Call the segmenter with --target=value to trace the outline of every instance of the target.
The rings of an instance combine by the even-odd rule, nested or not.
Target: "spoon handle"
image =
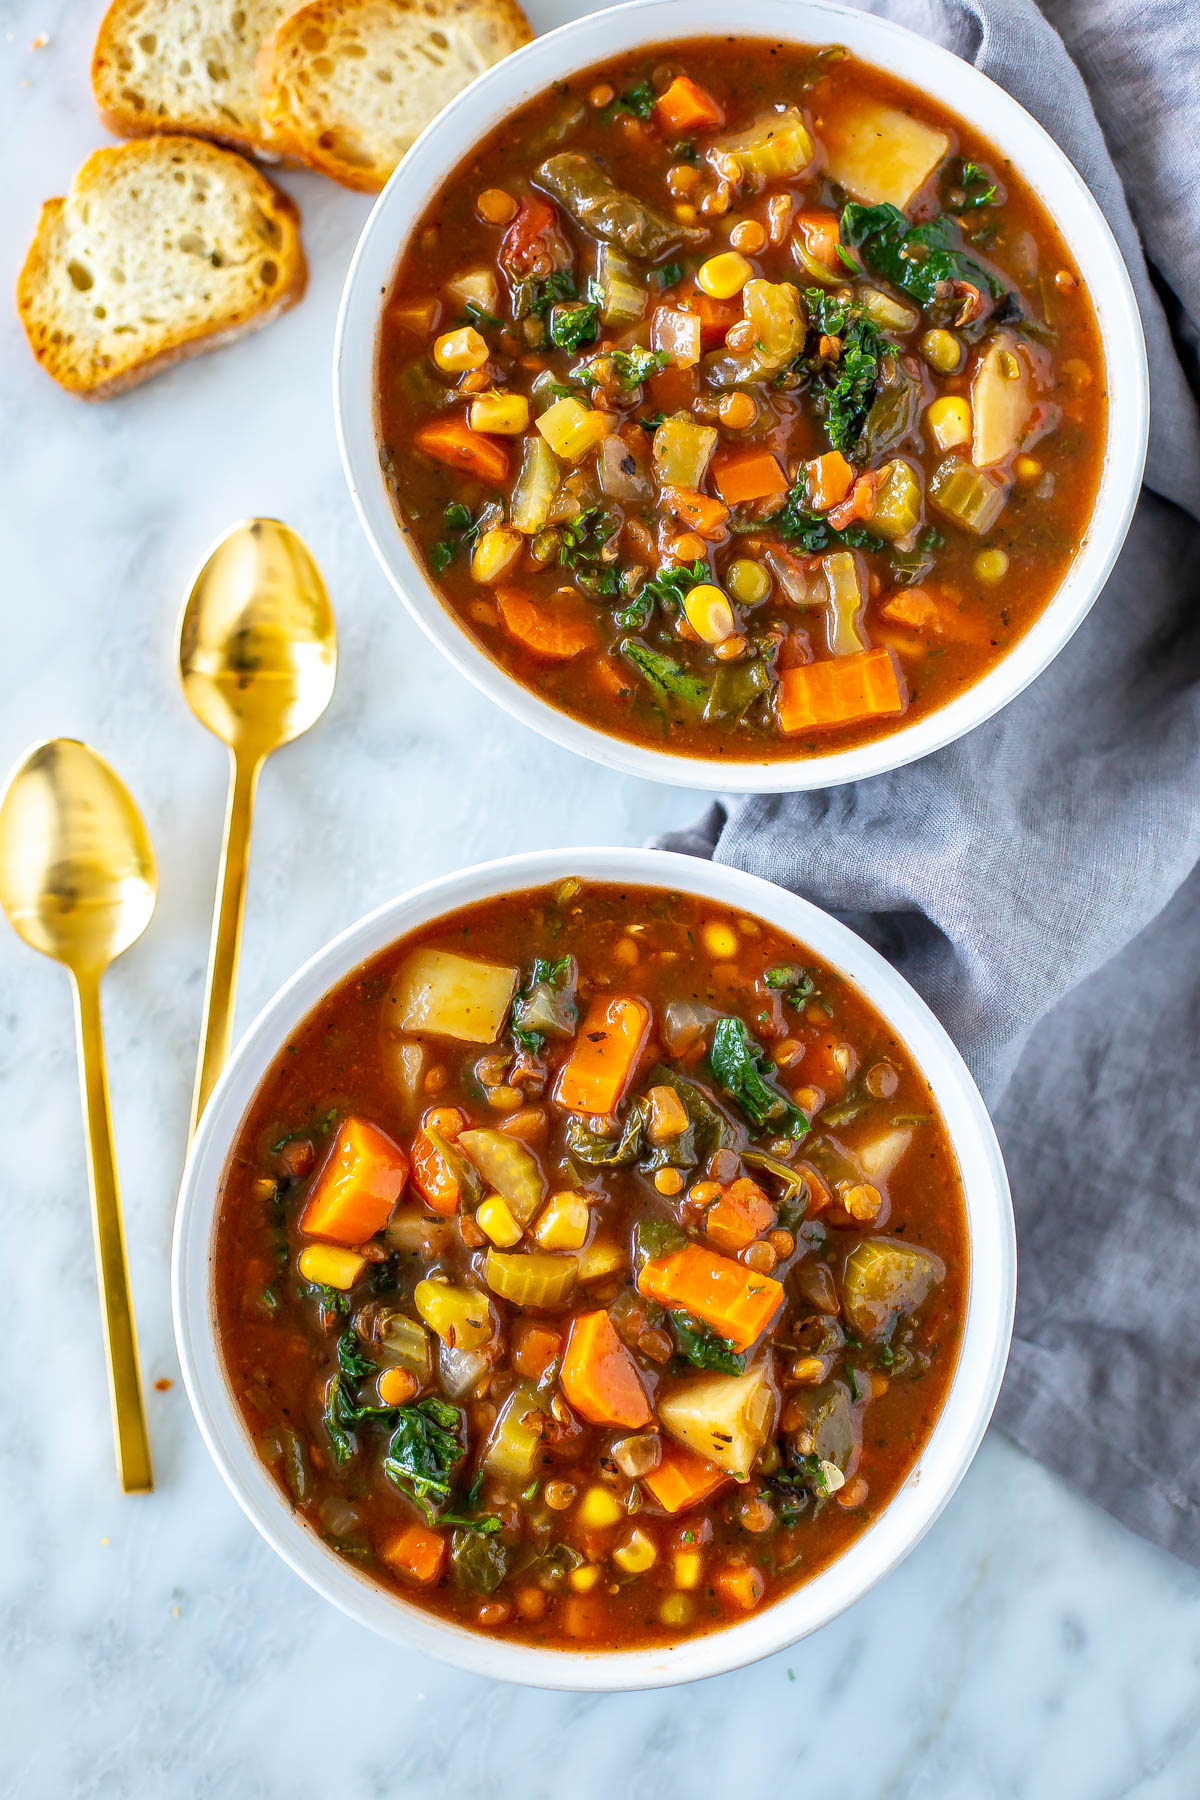
[[[153,1479],[138,1363],[135,1328],[128,1282],[123,1229],[115,1165],[101,1020],[99,973],[90,971],[74,975],[77,1041],[98,1278],[102,1308],[117,1461],[123,1492],[136,1493],[152,1491]]]
[[[231,774],[210,950],[206,991],[189,1131],[189,1142],[212,1089],[229,1054],[231,1044],[253,805],[262,759],[231,754]]]

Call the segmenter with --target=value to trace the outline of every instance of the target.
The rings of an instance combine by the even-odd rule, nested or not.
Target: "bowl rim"
[[[709,791],[750,792],[798,791],[835,785],[899,768],[967,734],[1017,697],[1064,648],[1101,592],[1125,538],[1139,492],[1148,442],[1149,378],[1140,316],[1126,265],[1101,208],[1063,151],[1020,103],[970,63],[899,24],[828,0],[743,0],[738,16],[739,36],[844,43],[857,57],[907,81],[954,115],[979,119],[982,133],[1028,182],[1062,230],[1092,298],[1103,344],[1109,395],[1105,455],[1093,514],[1071,566],[1039,617],[991,670],[933,712],[864,745],[795,760],[686,756],[617,737],[558,709],[504,670],[443,605],[394,513],[379,463],[374,386],[380,305],[412,226],[472,145],[516,108],[564,75],[643,44],[727,35],[728,9],[717,0],[630,0],[585,16],[541,35],[476,78],[422,132],[377,199],[358,239],[343,288],[334,341],[333,402],[340,457],[357,515],[381,568],[414,620],[455,668],[511,715],[560,746],[621,772]]]
[[[1016,1284],[1015,1230],[1006,1173],[993,1126],[965,1063],[933,1013],[894,968],[839,921],[787,890],[722,864],[659,850],[596,847],[532,852],[485,863],[432,880],[376,908],[321,947],[269,1000],[242,1038],[214,1088],[191,1146],[181,1184],[172,1242],[172,1310],[183,1379],[196,1423],[226,1485],[262,1537],[317,1593],[383,1637],[472,1672],[536,1687],[594,1692],[665,1687],[746,1666],[801,1639],[845,1610],[902,1560],[932,1525],[965,1474],[987,1427],[999,1390],[1011,1337]],[[666,1648],[565,1652],[496,1640],[424,1612],[340,1559],[292,1509],[256,1454],[233,1396],[219,1351],[211,1289],[215,1221],[228,1151],[256,1090],[287,1036],[337,982],[366,958],[426,923],[474,901],[571,877],[683,891],[758,915],[799,939],[851,981],[895,1028],[929,1083],[955,1150],[965,1195],[970,1251],[967,1308],[958,1359],[941,1413],[910,1478],[850,1548],[808,1583],[743,1621]]]

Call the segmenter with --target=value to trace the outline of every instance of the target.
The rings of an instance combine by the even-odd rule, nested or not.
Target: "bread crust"
[[[94,152],[79,168],[67,196],[45,200],[16,287],[17,311],[34,357],[65,391],[85,400],[103,400],[124,392],[177,362],[228,343],[270,322],[299,301],[307,285],[307,267],[299,234],[299,212],[292,200],[243,157],[205,141],[178,135],[156,135]],[[174,332],[160,331],[161,341],[138,349],[136,339],[124,359],[108,374],[95,368],[100,354],[86,344],[74,360],[61,342],[61,313],[55,311],[54,280],[70,262],[70,239],[59,241],[65,211],[83,200],[98,206],[117,163],[129,166],[140,161],[168,162],[183,156],[189,165],[205,166],[243,183],[248,221],[254,208],[280,228],[280,242],[271,259],[276,262],[280,276],[268,299],[258,303],[252,294],[208,320],[181,320]]]
[[[264,119],[275,148],[290,159],[294,158],[356,192],[378,192],[387,182],[397,162],[437,109],[427,111],[406,137],[398,156],[385,162],[354,161],[337,153],[338,119],[327,115],[322,123],[319,111],[307,119],[299,117],[291,96],[304,80],[308,50],[303,40],[312,29],[334,30],[348,26],[359,13],[366,24],[370,15],[386,11],[409,26],[440,28],[443,37],[461,24],[468,32],[474,27],[477,47],[485,30],[499,49],[483,66],[489,66],[533,38],[532,27],[515,0],[379,0],[307,0],[283,18],[259,48],[256,66]],[[476,77],[479,67],[464,69],[459,89]]]

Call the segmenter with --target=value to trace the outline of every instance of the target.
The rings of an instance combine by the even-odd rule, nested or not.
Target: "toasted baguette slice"
[[[530,39],[533,32],[514,0],[311,0],[282,20],[260,51],[258,68],[265,120],[281,149],[346,185],[366,192],[380,189],[415,138],[436,113],[478,74]]]
[[[92,89],[102,121],[117,136],[136,136],[165,132],[180,132],[208,137],[243,148],[270,152],[271,147],[262,116],[254,65],[263,41],[291,8],[288,0],[113,0],[100,26],[92,61]]]
[[[300,298],[306,271],[294,205],[241,156],[196,139],[164,136],[97,150],[80,166],[66,198],[46,201],[17,286],[17,308],[35,357],[62,386],[85,399],[105,398],[141,381],[159,368],[263,324]]]

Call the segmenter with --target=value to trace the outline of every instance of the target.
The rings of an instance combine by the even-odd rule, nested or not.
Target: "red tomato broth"
[[[857,59],[820,60],[802,47],[735,38],[653,47],[571,77],[515,113],[462,163],[418,225],[385,304],[379,350],[379,437],[396,510],[443,601],[478,644],[514,677],[575,718],[654,748],[718,758],[791,758],[832,752],[879,738],[947,703],[991,669],[1035,622],[1059,586],[1087,529],[1099,478],[1106,414],[1104,366],[1093,309],[1059,231],[1027,185],[968,124]],[[826,141],[866,102],[944,136],[947,149],[902,208],[908,228],[944,218],[952,246],[982,283],[979,318],[957,322],[976,302],[952,290],[918,302],[847,244],[847,187],[831,179]],[[569,350],[544,335],[581,316],[598,265],[599,242],[536,173],[556,155],[584,156],[628,197],[705,239],[630,262],[626,274],[645,295],[641,319],[599,317],[596,338]],[[524,447],[539,437],[539,377],[576,399],[604,441],[556,464],[557,491],[539,530],[514,525]],[[815,153],[797,174],[721,184],[713,149],[785,104],[799,109]],[[804,348],[778,372],[755,377],[733,351],[752,290],[778,315],[784,290],[797,297]],[[530,409],[525,424],[474,433],[490,469],[475,475],[420,451],[422,429],[454,422],[468,441],[474,401],[499,393]],[[717,433],[697,482],[672,483],[646,419]],[[660,125],[656,97],[685,71],[725,117],[682,140]],[[828,384],[846,400],[855,331],[876,355],[861,431],[829,424]],[[701,292],[697,273],[742,241],[752,281],[727,299]],[[478,368],[439,370],[433,349],[476,316]],[[566,276],[578,296],[518,317],[532,288]],[[695,586],[717,587],[722,602],[698,634],[682,601]],[[615,360],[661,348],[662,367],[628,388]],[[490,325],[447,285],[466,277],[486,299]],[[823,478],[821,459],[846,451],[851,487]],[[496,195],[521,210],[501,224],[480,216]],[[643,621],[638,604],[668,570],[677,573]],[[1025,413],[1008,417],[1006,380],[1025,394]],[[782,242],[769,241],[774,207],[789,212]],[[645,119],[621,102],[642,90]],[[848,662],[874,649],[870,670]],[[680,319],[690,348],[673,347]],[[813,684],[804,669],[831,664]],[[771,491],[771,457],[784,491]]]
[[[227,1165],[215,1237],[215,1315],[225,1364],[247,1431],[295,1510],[337,1552],[425,1609],[494,1635],[561,1648],[645,1647],[718,1628],[785,1594],[849,1549],[909,1475],[943,1404],[957,1356],[969,1269],[962,1190],[949,1141],[924,1080],[890,1029],[856,991],[773,927],[700,899],[648,889],[574,884],[489,900],[440,919],[370,959],[330,991],[277,1057],[249,1108]],[[304,1212],[331,1165],[345,1184],[347,1120],[367,1123],[383,1168],[411,1156],[410,1182],[383,1229],[355,1251],[302,1230]],[[468,1043],[396,1028],[419,955],[430,951],[517,973],[518,1010],[494,982],[495,1041]],[[516,1240],[497,1229],[488,1173],[449,1215],[420,1200],[417,1143],[426,1134],[466,1165],[495,1134],[530,1151],[541,1187]],[[595,1005],[635,1000],[648,1016],[615,1117],[564,1113],[553,1099],[568,1061],[580,1082],[596,1067]],[[420,1499],[384,1471],[389,1448],[431,1400],[455,1415],[449,1493]],[[866,1332],[847,1264],[868,1246],[936,1276],[889,1330]],[[742,1022],[761,1050],[775,1116],[760,1130],[711,1073],[716,1014]],[[495,1281],[538,1260],[577,1267],[565,1292],[520,1305],[499,1296]],[[732,1286],[751,1335],[741,1357],[701,1316]],[[681,1265],[698,1263],[720,1278],[692,1287],[694,1315],[669,1304]],[[867,1181],[868,1149],[897,1130],[907,1138],[893,1168]],[[520,1045],[511,1033],[530,1005],[560,1033]],[[571,960],[559,988],[531,985],[535,957]],[[461,1310],[448,1347],[428,1322],[447,1298]],[[336,1289],[303,1276],[314,1253],[337,1258]],[[637,1131],[637,1162],[588,1162],[584,1155],[614,1155]],[[747,1469],[719,1466],[737,1436]],[[774,1173],[752,1160],[756,1151],[778,1154]],[[788,974],[789,988],[764,984],[767,969]],[[480,1532],[442,1520],[499,1521]]]

